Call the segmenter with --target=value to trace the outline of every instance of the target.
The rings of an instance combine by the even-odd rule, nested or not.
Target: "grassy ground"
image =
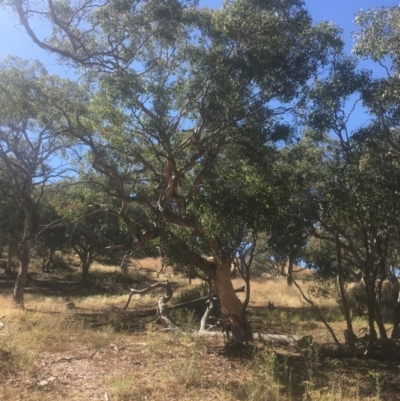
[[[170,333],[152,322],[152,317],[137,319],[138,312],[153,307],[161,293],[156,291],[146,296],[134,296],[127,311],[123,311],[129,287],[135,285],[139,287],[155,281],[160,264],[158,260],[149,258],[130,266],[129,273],[123,277],[117,267],[94,264],[91,273],[92,284],[88,287],[79,286],[79,274],[73,260],[69,270],[62,270],[46,275],[34,271],[30,274],[26,294],[26,311],[13,309],[10,298],[13,281],[0,272],[0,315],[5,326],[0,333],[0,400],[120,400],[255,400],[400,400],[399,361],[391,359],[379,361],[352,359],[320,359],[317,345],[307,349],[255,345],[227,351],[221,339],[195,338],[192,334],[198,327],[198,317],[192,312],[178,310],[173,312],[173,316],[186,333]],[[249,317],[254,330],[262,330],[269,333],[311,335],[317,343],[333,342],[328,333],[301,298],[295,288],[288,287],[284,281],[262,276],[253,280]],[[321,298],[317,303],[341,340],[345,325],[334,299]],[[188,282],[167,269],[158,279],[170,279],[177,295],[189,287]],[[299,282],[305,290],[315,284],[310,276],[304,273]],[[362,318],[355,321],[356,331],[367,325]],[[76,305],[71,310],[66,306],[67,298]],[[275,310],[266,309],[269,301],[273,302]],[[235,286],[240,287],[243,283],[235,278]],[[194,282],[190,288],[200,283]]]

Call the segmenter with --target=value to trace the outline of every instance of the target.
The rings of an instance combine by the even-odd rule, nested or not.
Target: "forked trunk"
[[[232,336],[235,343],[239,343],[245,341],[249,341],[252,339],[250,327],[245,315],[245,311],[242,303],[237,296],[233,287],[230,275],[231,265],[226,262],[216,269],[215,287],[222,307],[227,316],[231,326]]]

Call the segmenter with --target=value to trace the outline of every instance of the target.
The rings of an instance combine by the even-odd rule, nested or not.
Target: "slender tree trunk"
[[[8,246],[8,254],[6,268],[6,272],[11,273],[13,269],[12,270],[13,255],[14,255],[12,247]]]
[[[31,245],[31,241],[34,231],[35,205],[30,197],[31,193],[28,187],[28,191],[29,196],[26,198],[23,206],[25,215],[24,226],[24,236],[18,250],[18,256],[20,261],[20,265],[13,293],[13,301],[17,307],[24,308],[24,293],[25,287],[28,268],[30,260]]]
[[[245,315],[245,311],[243,305],[237,296],[233,287],[230,275],[231,264],[230,261],[226,261],[222,265],[218,266],[216,271],[215,286],[223,311],[225,312],[231,325],[232,331],[232,336],[235,343],[251,340],[251,330]]]
[[[377,284],[376,293],[376,321],[378,328],[380,336],[380,338],[385,339],[387,339],[387,333],[383,323],[383,319],[382,317],[380,303],[381,305],[381,296],[383,280],[379,280]]]
[[[44,272],[49,273],[50,271],[50,266],[54,256],[55,250],[52,246],[49,251],[49,256],[47,261],[44,267]]]
[[[28,269],[30,261],[31,243],[35,230],[36,210],[36,206],[32,198],[33,190],[33,186],[32,179],[25,181],[22,197],[22,199],[17,199],[24,212],[24,230],[22,240],[17,251],[20,262],[20,265],[13,293],[13,302],[17,307],[24,308],[24,293]],[[34,176],[34,172],[31,172],[30,177]]]
[[[29,255],[24,251],[25,255],[21,255],[20,260],[20,267],[19,267],[16,281],[13,292],[13,301],[16,306],[20,308],[24,308],[24,293],[26,282],[27,274],[29,263]]]
[[[385,271],[391,287],[394,289],[392,311],[393,309],[393,328],[391,336],[392,339],[398,339],[400,336],[400,284],[394,272],[392,263],[387,263],[385,266]]]
[[[396,305],[394,309],[394,319],[393,324],[394,324],[391,336],[392,339],[396,339],[400,338],[400,292],[399,295],[398,294]]]
[[[81,283],[83,284],[87,284],[89,280],[89,270],[91,265],[93,261],[93,256],[90,250],[86,250],[81,253],[79,253],[81,261],[82,268]]]
[[[352,325],[352,322],[350,314],[350,310],[342,278],[343,271],[342,270],[342,256],[340,240],[338,231],[335,231],[335,240],[337,259],[337,286],[340,294],[342,306],[347,326],[347,332],[348,334],[346,339],[348,343],[348,345],[353,346],[355,345],[354,340],[354,333]]]
[[[286,267],[286,277],[287,285],[291,286],[293,283],[293,272],[294,258],[292,250],[289,253],[288,257],[288,261]]]
[[[363,277],[367,298],[368,319],[369,331],[370,336],[365,355],[368,356],[372,355],[373,348],[373,344],[377,341],[377,333],[375,327],[376,303],[375,285],[365,273]]]
[[[347,327],[348,337],[347,339],[348,345],[353,346],[355,345],[354,340],[354,334],[351,317],[350,313],[350,309],[348,303],[347,297],[343,283],[342,279],[341,278],[339,273],[337,276],[337,284],[341,299],[341,300],[343,311],[345,318]]]

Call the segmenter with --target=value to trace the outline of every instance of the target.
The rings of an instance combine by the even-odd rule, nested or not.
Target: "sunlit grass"
[[[382,395],[382,379],[379,372],[372,371],[367,378],[354,375],[350,380],[338,373],[326,377],[322,383],[319,373],[328,367],[322,366],[317,352],[306,358],[294,349],[278,349],[256,346],[253,355],[242,358],[220,354],[224,339],[196,338],[193,334],[198,328],[198,318],[192,311],[174,310],[172,314],[185,333],[168,333],[149,318],[120,326],[115,324],[123,315],[122,307],[126,302],[129,291],[125,290],[119,294],[70,296],[68,300],[74,303],[72,310],[66,307],[66,296],[25,295],[25,310],[15,309],[9,297],[0,296],[0,315],[5,326],[0,332],[0,376],[11,380],[15,377],[22,381],[20,387],[0,387],[0,400],[42,400],[65,399],[74,400],[89,399],[83,394],[54,396],[60,384],[43,389],[30,385],[28,394],[22,384],[24,379],[35,383],[37,370],[43,366],[52,373],[52,363],[63,357],[95,355],[89,362],[90,369],[97,369],[101,361],[105,377],[90,384],[90,372],[79,372],[88,379],[87,388],[104,388],[103,399],[106,393],[110,400],[225,400],[256,401],[309,399],[316,400],[378,400]],[[284,334],[312,334],[315,342],[332,342],[330,335],[294,286],[288,287],[284,279],[274,280],[266,275],[251,280],[250,322],[255,330]],[[342,341],[342,331],[346,328],[335,297],[313,299]],[[138,278],[134,285],[141,288],[157,279],[156,274],[160,267],[154,258],[141,261],[142,268],[130,265],[127,273],[128,279]],[[117,266],[105,266],[94,264],[90,278],[111,286],[126,279]],[[144,296],[133,295],[128,311],[132,312],[141,308],[154,307],[163,291],[155,291]],[[190,287],[187,279],[173,274],[168,268],[158,279],[169,279],[173,284],[176,295],[201,283],[196,279]],[[353,322],[356,333],[367,325],[365,318],[356,318]],[[306,280],[298,280],[304,291],[314,283],[305,276]],[[365,380],[369,380],[371,398],[362,394]],[[337,366],[329,366],[330,372],[340,371],[341,366],[339,361]],[[237,277],[233,285],[240,288],[244,283]],[[276,306],[272,311],[266,308],[270,300]],[[293,353],[296,359],[294,364],[289,358]],[[302,377],[295,377],[301,369]]]

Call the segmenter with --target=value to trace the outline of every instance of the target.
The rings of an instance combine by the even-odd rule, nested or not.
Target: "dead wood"
[[[294,346],[303,347],[311,343],[313,337],[309,336],[300,336],[284,335],[263,333],[255,332],[257,333],[252,333],[254,342],[260,342],[266,344],[293,345]],[[226,337],[225,333],[221,331],[216,331],[198,330],[200,331],[194,334],[195,337],[217,337],[221,338]]]
[[[338,359],[347,358],[360,358],[367,357],[367,347],[368,346],[364,345],[359,347],[329,347],[321,346],[320,350],[320,354],[322,357],[326,357]],[[391,352],[387,349],[381,348],[383,349],[378,349],[372,350],[372,353],[367,358],[374,359],[380,359],[387,358]]]
[[[207,321],[212,312],[217,308],[219,303],[217,297],[210,295],[190,301],[175,305],[169,308],[167,304],[173,296],[173,291],[171,286],[167,279],[167,281],[153,284],[141,290],[131,289],[128,301],[124,308],[125,310],[134,294],[144,294],[157,288],[166,288],[166,296],[162,296],[157,303],[157,308],[139,312],[137,316],[144,317],[156,314],[158,320],[162,322],[165,327],[169,330],[180,331],[180,329],[173,321],[170,316],[170,310],[184,307],[203,302],[208,300],[207,308],[201,320],[200,329],[194,336],[211,337],[224,337],[227,335],[222,331],[211,331],[207,330]],[[312,339],[311,336],[299,336],[283,335],[263,333],[253,333],[253,341],[265,343],[271,343],[283,345],[290,345],[303,346],[311,343]],[[245,292],[245,286],[234,290],[236,292]]]
[[[292,279],[292,283],[296,286],[300,293],[303,299],[308,303],[324,325],[327,328],[338,347],[341,347],[341,344],[337,338],[333,330],[324,317],[322,312],[320,310],[314,303],[312,300],[305,295],[301,288],[293,278]]]
[[[166,290],[167,294],[159,299],[157,306],[157,319],[162,322],[167,329],[176,331],[180,330],[178,326],[172,321],[167,304],[173,296],[173,291],[171,286],[168,280],[164,283],[164,287]]]
[[[144,288],[146,289],[139,290],[131,288],[127,303],[126,304],[123,309],[127,309],[132,297],[134,294],[138,294],[142,295],[155,289],[160,288],[165,288],[166,284],[166,282],[159,282]]]
[[[160,282],[147,287],[141,290],[130,289],[130,293],[126,304],[122,309],[127,309],[133,295],[138,294],[144,294],[150,291],[155,289],[164,287],[165,283],[164,282]],[[193,300],[182,303],[171,305],[170,308],[172,310],[186,307],[199,304],[208,300],[210,296],[204,296]],[[145,317],[153,315],[158,311],[155,307],[154,309],[150,309],[145,311],[140,312],[140,317]],[[245,292],[245,286],[235,289],[235,293]]]

